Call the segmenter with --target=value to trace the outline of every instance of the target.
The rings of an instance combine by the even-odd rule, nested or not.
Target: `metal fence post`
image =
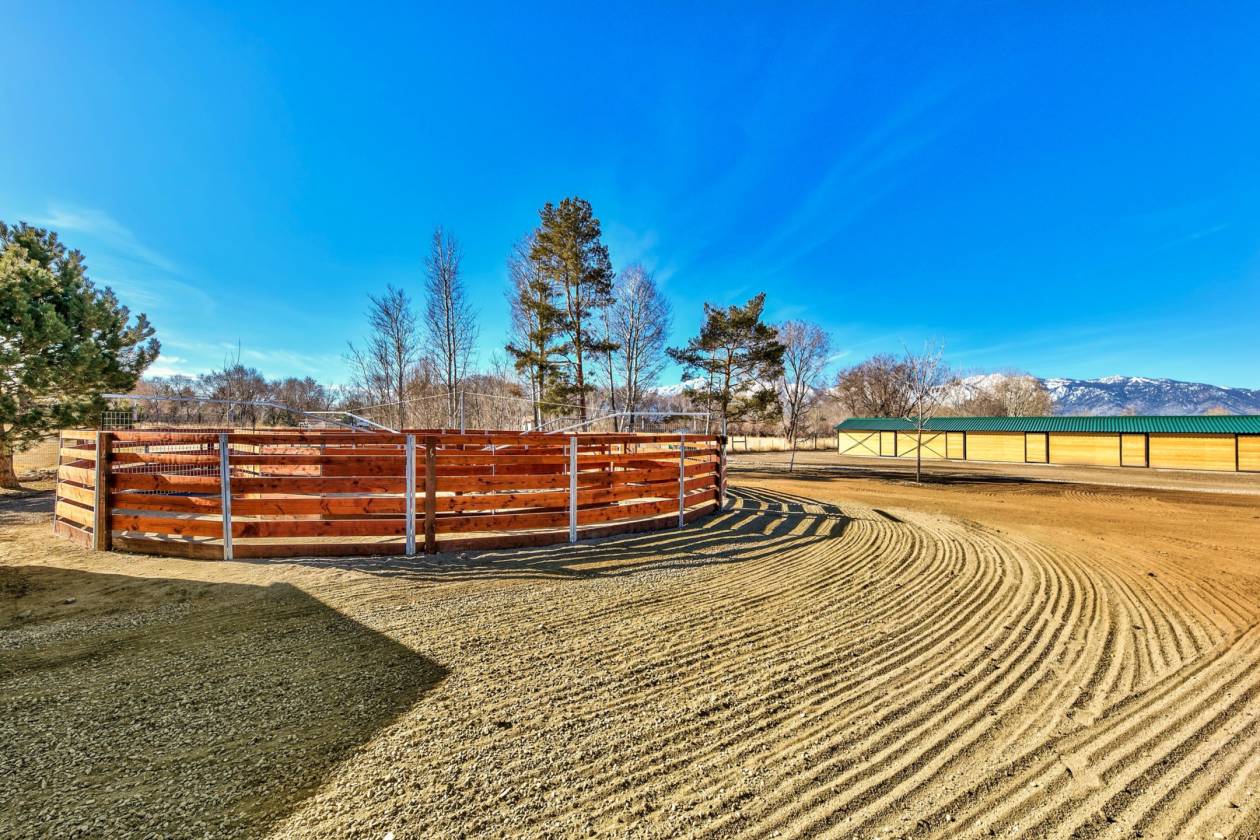
[[[406,520],[406,538],[405,555],[410,556],[415,555],[415,528],[416,508],[415,504],[416,488],[415,436],[408,434],[406,438],[405,455],[406,459],[405,474],[406,496],[405,510]]]
[[[578,459],[578,437],[572,435],[569,446],[570,451],[569,468],[570,477],[569,498],[569,541],[574,544],[577,540],[577,481]]]
[[[685,433],[680,433],[679,458],[678,497],[678,527],[682,528],[684,524],[685,502],[685,459],[686,455],[685,438]]]
[[[459,394],[459,406],[460,428],[460,434],[466,434],[465,409],[465,396],[464,391],[461,390]]]
[[[233,560],[233,555],[231,504],[230,468],[229,457],[229,438],[227,433],[219,433],[219,459],[221,494],[221,514],[223,533],[223,560]]]

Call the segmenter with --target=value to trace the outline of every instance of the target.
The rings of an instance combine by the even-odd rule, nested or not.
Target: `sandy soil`
[[[1088,484],[1098,487],[1135,487],[1181,491],[1260,495],[1260,473],[1249,472],[1202,471],[1109,467],[1085,467],[1045,464],[1019,464],[925,460],[922,465],[925,476],[956,484],[976,481],[996,483],[1004,479],[1016,479],[1021,482],[1039,482]],[[846,456],[838,455],[833,451],[797,452],[796,465],[806,471],[824,471],[829,475],[860,477],[913,478],[916,463],[911,459]],[[788,464],[788,454],[783,452],[752,452],[731,455],[731,463],[737,468],[781,468]]]
[[[575,547],[391,561],[197,562],[86,553],[49,536],[47,496],[0,499],[0,812],[0,835],[366,837],[693,836],[1256,837],[1260,827],[1260,505],[1251,494],[1046,483],[979,474],[917,486],[900,478],[817,467],[797,476],[737,461],[731,510],[681,531],[621,537]]]

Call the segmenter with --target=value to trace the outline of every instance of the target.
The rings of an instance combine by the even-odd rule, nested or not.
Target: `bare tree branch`
[[[469,364],[478,334],[475,312],[468,299],[460,272],[462,252],[457,240],[439,227],[433,233],[429,255],[426,259],[425,298],[423,337],[425,355],[431,360],[447,395],[447,418],[449,427],[457,426],[458,392],[468,373]]]
[[[957,378],[943,361],[944,343],[938,340],[926,341],[921,352],[915,353],[906,348],[900,367],[901,373],[899,377],[903,403],[906,409],[901,416],[913,423],[916,434],[916,482],[921,482],[923,435],[926,424],[935,417],[949,397],[951,390],[956,389]]]
[[[823,397],[822,378],[831,350],[831,337],[816,324],[796,320],[785,322],[778,327],[778,340],[784,346],[783,369],[779,383],[780,398],[783,408],[783,426],[790,448],[789,472],[793,471],[798,437],[806,415]]]
[[[355,388],[370,402],[393,404],[390,418],[398,429],[407,428],[410,415],[407,402],[410,383],[420,375],[421,355],[415,315],[407,292],[390,285],[381,297],[369,296],[371,304],[368,315],[371,332],[362,348],[350,344],[347,359],[352,367]]]
[[[613,411],[620,409],[628,413],[627,428],[634,430],[635,412],[642,409],[646,392],[655,385],[667,361],[665,350],[672,319],[671,309],[650,272],[636,264],[627,268],[617,280],[611,305],[605,309],[607,332],[606,382]]]

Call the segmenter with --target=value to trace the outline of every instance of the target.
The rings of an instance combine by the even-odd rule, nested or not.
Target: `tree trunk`
[[[534,401],[533,405],[534,425],[534,430],[537,431],[541,426],[543,421],[542,416],[541,394],[542,392],[542,379],[541,375],[536,378],[534,386]]]
[[[916,483],[921,483],[922,451],[922,439],[923,431],[921,423],[917,432],[916,461]]]
[[[0,488],[7,489],[22,489],[14,468],[14,452],[8,444],[0,442]]]
[[[580,343],[577,343],[575,348],[576,362],[576,367],[575,371],[576,379],[576,385],[578,390],[580,413],[580,419],[584,424],[587,419],[587,406],[586,397],[582,347]]]

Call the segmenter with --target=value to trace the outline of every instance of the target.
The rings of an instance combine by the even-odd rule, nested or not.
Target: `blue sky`
[[[345,342],[363,335],[366,296],[392,282],[418,289],[427,236],[440,223],[463,241],[466,277],[481,312],[483,362],[502,345],[506,326],[504,258],[545,202],[576,193],[592,201],[617,268],[638,260],[656,271],[675,307],[678,344],[699,326],[702,302],[731,303],[766,289],[771,318],[806,317],[832,330],[840,365],[937,336],[955,365],[976,370],[1019,368],[1044,376],[1146,375],[1260,388],[1260,60],[1260,9],[1253,4],[713,4],[681,11],[673,4],[513,4],[460,12],[461,3],[409,10],[405,4],[43,3],[10,6],[0,29],[0,219],[50,225],[87,255],[92,275],[154,321],[165,349],[155,372],[196,372],[222,363],[240,342],[243,360],[269,373],[343,381]]]

